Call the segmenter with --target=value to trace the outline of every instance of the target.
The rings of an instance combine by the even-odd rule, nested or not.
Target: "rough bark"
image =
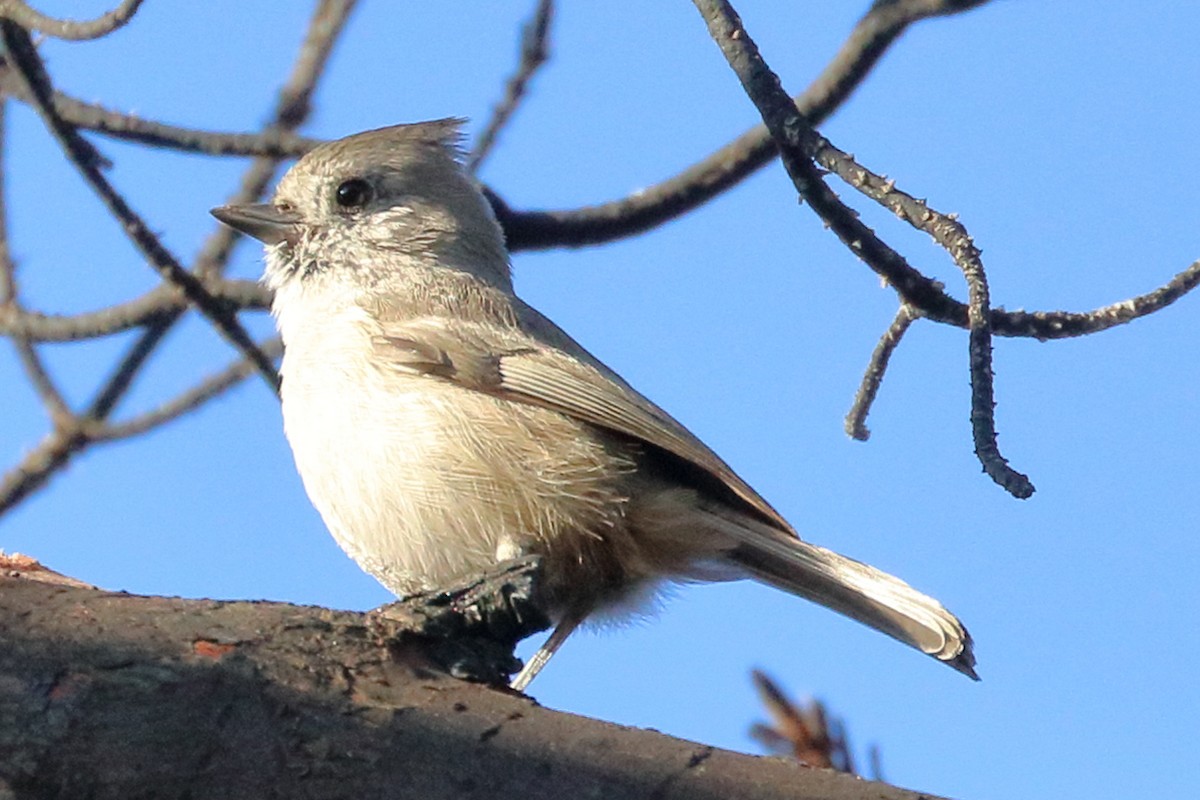
[[[847,800],[915,800],[922,795],[777,758],[754,757],[550,710],[510,691],[455,679],[436,666],[436,643],[407,631],[411,621],[278,603],[189,600],[106,592],[11,566],[0,575],[0,798],[317,798],[565,798],[837,798]]]

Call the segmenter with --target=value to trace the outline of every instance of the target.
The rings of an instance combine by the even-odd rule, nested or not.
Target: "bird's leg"
[[[567,613],[558,624],[544,643],[528,661],[509,685],[513,690],[522,692],[543,668],[570,635],[586,617],[586,613],[577,609]]]

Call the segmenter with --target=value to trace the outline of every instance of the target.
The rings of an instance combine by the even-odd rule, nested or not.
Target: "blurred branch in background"
[[[811,699],[800,705],[789,698],[777,684],[762,671],[754,670],[751,677],[773,724],[754,723],[749,734],[773,754],[791,756],[809,767],[831,769],[850,774],[857,774],[851,750],[842,721],[829,715],[825,706],[820,700]]]
[[[96,39],[110,34],[127,24],[144,0],[123,0],[117,8],[93,20],[84,22],[54,18],[40,13],[30,7],[22,0],[0,0],[0,15],[9,18],[25,29],[55,38],[77,41]]]

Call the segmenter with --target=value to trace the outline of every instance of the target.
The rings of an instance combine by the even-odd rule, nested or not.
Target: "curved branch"
[[[784,91],[777,76],[767,66],[731,5],[723,0],[694,0],[714,39],[780,147],[783,164],[801,196],[844,243],[877,272],[891,276],[893,272],[902,279],[918,279],[926,285],[933,283],[912,269],[899,254],[880,239],[825,184],[811,159],[823,149],[824,140],[815,133]],[[1034,489],[1026,477],[1008,467],[995,445],[987,291],[977,253],[969,238],[959,229],[944,244],[967,275],[973,298],[968,318],[971,333],[972,419],[977,453],[990,477],[1017,497],[1028,497]],[[906,300],[921,309],[921,305],[902,292]],[[940,287],[928,286],[930,290],[940,291]]]
[[[46,483],[50,476],[66,465],[71,457],[86,445],[87,439],[77,424],[70,428],[56,427],[37,445],[25,454],[18,464],[0,477],[0,516]]]
[[[271,122],[264,130],[265,136],[290,135],[308,118],[319,78],[323,75],[334,46],[358,0],[321,0],[314,11],[299,52],[287,79],[279,91]],[[210,278],[223,272],[233,247],[240,235],[227,226],[217,225],[197,256],[195,270],[199,276]],[[238,190],[230,202],[235,203],[254,202],[264,194],[275,172],[277,159],[270,156],[258,157],[244,173]]]
[[[320,140],[300,136],[288,130],[268,129],[259,133],[236,133],[208,131],[171,125],[145,119],[134,114],[115,111],[98,104],[85,102],[55,90],[48,101],[54,112],[67,123],[118,139],[155,147],[214,156],[251,156],[278,159],[299,157],[320,144]],[[15,78],[12,69],[0,58],[0,90],[26,103],[33,103],[33,98],[24,86]]]
[[[809,768],[792,759],[754,757],[548,709],[521,695],[451,678],[437,664],[436,644],[412,621],[393,621],[370,615],[277,603],[195,600],[118,594],[37,579],[39,572],[0,561],[0,628],[8,634],[0,654],[0,740],[5,741],[3,784],[19,797],[60,797],[69,785],[72,797],[261,797],[456,800],[466,797],[531,800],[596,797],[614,800],[689,798],[696,800],[784,800],[802,797],[832,800],[918,800],[933,797],[827,770]]]
[[[6,178],[7,173],[4,162],[7,140],[7,124],[6,105],[0,102],[0,313],[10,311],[20,314],[22,310],[18,297],[18,289],[15,274],[16,269],[9,250],[7,229],[8,213]],[[13,341],[23,368],[55,427],[59,427],[73,416],[67,402],[53,379],[33,342],[27,336],[13,336]]]
[[[1069,338],[1096,333],[1165,308],[1200,284],[1200,261],[1196,261],[1163,285],[1142,295],[1084,312],[1033,312],[986,309],[984,313],[993,334],[1001,336],[1035,338],[1041,340]],[[894,181],[869,170],[815,132],[805,145],[811,156],[821,167],[836,175],[853,188],[893,212],[898,218],[927,233],[950,254],[962,269],[964,261],[979,256],[967,232],[955,217],[932,209],[927,203],[897,188]],[[897,290],[905,301],[919,308],[922,315],[934,321],[970,329],[970,307],[946,294],[940,283],[924,276],[897,254],[878,262],[868,260],[868,265]]]
[[[602,204],[571,210],[516,211],[495,196],[497,212],[512,251],[595,244],[635,235],[691,211],[736,184],[775,158],[778,151],[765,125],[758,125],[701,161],[673,177],[624,198]],[[952,15],[984,4],[990,0],[885,0],[875,3],[857,25],[829,65],[794,102],[795,109],[814,126],[821,123],[847,100],[890,46],[911,24],[932,17]]]
[[[927,233],[947,252],[963,274],[968,286],[968,297],[966,326],[969,332],[969,363],[972,391],[971,422],[976,453],[989,476],[1013,495],[1023,499],[1032,495],[1034,488],[1028,477],[1010,468],[998,449],[994,420],[994,391],[992,366],[990,298],[986,275],[978,249],[964,226],[953,216],[940,213],[921,201],[895,188],[894,182],[872,173],[812,130],[800,134],[805,150],[820,166],[833,172],[863,194],[885,206],[914,227]],[[890,260],[880,264],[878,269],[888,280],[892,279]],[[922,313],[928,315],[927,309],[920,307]],[[945,296],[938,285],[938,292]]]
[[[144,0],[123,0],[118,7],[93,20],[81,22],[51,17],[34,10],[21,0],[0,0],[0,16],[11,20],[24,28],[37,31],[53,38],[76,41],[93,40],[107,35],[128,24]]]
[[[1085,312],[1033,312],[992,310],[991,315],[993,333],[1003,336],[1036,338],[1043,341],[1064,338],[1070,338],[1096,333],[1156,312],[1170,305],[1200,285],[1200,260],[1197,260],[1164,284],[1144,294]],[[958,324],[955,320],[939,320]]]

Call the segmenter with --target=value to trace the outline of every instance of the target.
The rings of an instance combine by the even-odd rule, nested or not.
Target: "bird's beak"
[[[295,213],[283,211],[273,204],[246,204],[223,206],[212,209],[210,213],[220,221],[234,229],[270,245],[286,242],[295,244],[299,237],[299,229],[300,217]]]

